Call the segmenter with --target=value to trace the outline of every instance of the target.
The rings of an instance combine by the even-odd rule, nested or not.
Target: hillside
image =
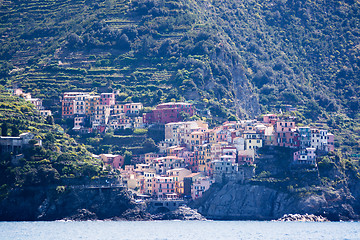
[[[1,191],[0,200],[6,199],[11,191],[21,188],[25,189],[30,186],[33,187],[43,187],[43,186],[55,188],[60,185],[66,185],[71,182],[77,184],[88,182],[92,179],[99,179],[103,177],[108,177],[109,171],[103,170],[101,161],[91,157],[91,153],[82,145],[78,144],[75,140],[63,133],[63,129],[59,126],[54,124],[52,117],[45,119],[34,112],[33,107],[30,103],[16,97],[10,96],[7,92],[0,88],[0,124],[2,136],[11,136],[16,137],[23,133],[30,132],[34,135],[34,139],[29,141],[29,145],[24,145],[18,155],[0,151],[0,186]],[[41,144],[38,143],[41,139]]]
[[[215,123],[231,117],[250,118],[266,112],[275,112],[290,104],[299,110],[294,114],[306,124],[319,121],[329,126],[331,130],[338,133],[338,145],[345,146],[344,153],[352,157],[359,153],[359,76],[359,54],[360,44],[359,3],[355,1],[283,1],[277,0],[259,1],[249,0],[238,2],[228,0],[216,1],[123,0],[86,0],[61,0],[57,1],[47,0],[13,1],[1,1],[0,27],[1,39],[0,53],[1,65],[1,85],[18,85],[34,96],[45,98],[44,105],[59,114],[59,92],[78,90],[100,92],[120,90],[117,100],[141,102],[150,107],[161,102],[184,100],[193,101],[202,116]]]
[[[358,220],[360,212],[360,173],[358,168],[352,163],[337,154],[332,153],[317,159],[317,166],[294,165],[292,157],[293,151],[287,148],[277,147],[264,147],[259,152],[259,157],[256,161],[256,176],[247,182],[232,181],[214,184],[204,196],[191,205],[198,208],[200,213],[209,219],[256,220],[271,220],[280,218],[285,214],[312,214],[324,216],[332,221],[347,220]]]

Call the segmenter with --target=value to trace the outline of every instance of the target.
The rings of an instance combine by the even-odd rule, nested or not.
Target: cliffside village
[[[174,199],[184,197],[199,198],[215,182],[221,182],[227,180],[243,181],[254,176],[256,150],[264,146],[276,146],[294,149],[293,164],[303,164],[316,165],[317,154],[323,154],[334,150],[334,135],[323,129],[317,129],[305,126],[297,127],[293,118],[281,119],[275,114],[267,114],[263,116],[262,121],[254,120],[246,120],[227,122],[210,130],[207,123],[202,121],[182,121],[183,112],[192,117],[196,113],[192,103],[178,102],[163,103],[158,105],[150,112],[142,114],[143,105],[139,103],[130,103],[120,104],[115,101],[115,93],[104,93],[97,95],[81,92],[65,92],[61,100],[62,108],[62,117],[74,119],[74,130],[83,133],[88,133],[93,131],[104,132],[110,129],[143,128],[153,124],[165,124],[165,140],[158,144],[159,152],[143,154],[136,165],[124,165],[124,157],[120,155],[108,154],[93,155],[94,157],[102,160],[104,164],[120,170],[123,183],[140,194],[148,197]],[[30,97],[32,102],[39,111],[48,111],[43,116],[51,115],[50,111],[42,109],[42,104],[38,103],[41,99],[34,100]],[[3,145],[4,137],[0,138],[1,145]]]

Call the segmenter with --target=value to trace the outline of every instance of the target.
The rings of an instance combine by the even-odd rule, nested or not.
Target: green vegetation
[[[101,161],[94,159],[84,146],[77,143],[65,134],[60,126],[46,123],[46,119],[41,118],[33,109],[33,107],[30,103],[16,97],[10,96],[4,89],[0,89],[0,124],[4,136],[7,131],[7,135],[17,136],[21,133],[28,132],[35,134],[35,139],[30,141],[28,146],[22,150],[22,154],[16,156],[9,153],[2,153],[0,156],[0,183],[2,196],[6,196],[6,191],[14,187],[29,186],[34,186],[55,185],[66,179],[73,179],[84,180],[107,175],[103,172]],[[41,140],[42,145],[39,145],[37,140]]]
[[[354,196],[358,196],[356,188],[360,182],[360,170],[358,165],[338,152],[336,153],[329,153],[317,159],[317,166],[305,165],[294,165],[292,159],[293,150],[281,147],[265,147],[259,150],[259,158],[256,162],[256,175],[251,181],[252,184],[264,185],[273,188],[286,192],[294,194],[299,197],[316,194],[320,195],[326,192],[329,194],[336,191],[342,191],[347,187]]]
[[[71,1],[67,0],[53,1],[7,1],[3,3],[0,32],[8,37],[0,50],[3,83],[11,82],[18,83],[37,96],[48,96],[49,101],[57,99],[57,93],[66,90],[103,90],[120,89],[126,100],[141,101],[151,106],[159,102],[186,99],[195,100],[199,107],[211,109],[213,115],[226,118],[228,109],[241,116],[258,114],[261,106],[263,111],[270,111],[286,104],[319,108],[311,116],[315,119],[321,111],[336,112],[343,110],[354,117],[360,108],[359,91],[356,81],[359,76],[358,56],[359,14],[359,3],[355,1],[312,2],[308,1],[244,1],[240,2],[226,1],[183,1],[155,0],[115,1],[111,0]],[[22,24],[16,24],[20,18]]]
[[[359,62],[360,8],[359,1],[320,1],[292,0],[236,1],[224,0],[220,1],[122,0],[83,0],[79,1],[61,0],[37,0],[21,1],[9,0],[2,3],[0,10],[0,32],[3,38],[0,48],[0,82],[4,85],[16,84],[34,96],[44,98],[44,105],[55,113],[55,119],[60,115],[59,93],[73,90],[101,92],[119,90],[118,101],[142,102],[147,108],[166,101],[190,100],[195,104],[200,116],[206,118],[213,125],[223,120],[258,116],[262,112],[277,112],[290,104],[299,110],[293,113],[299,124],[325,127],[336,135],[336,147],[341,150],[341,155],[356,165],[360,155],[360,133],[359,129],[360,91],[358,81],[360,74]],[[149,137],[158,142],[156,130],[149,130],[146,137],[136,133],[114,133],[120,136],[134,136],[134,143],[142,137],[141,144]],[[93,135],[86,145],[93,146],[96,153],[100,151],[94,141],[102,142],[103,151],[110,141]],[[122,151],[142,152],[143,146],[118,146],[109,151]],[[7,132],[16,134],[17,130],[10,127]],[[125,137],[113,137],[120,143]]]

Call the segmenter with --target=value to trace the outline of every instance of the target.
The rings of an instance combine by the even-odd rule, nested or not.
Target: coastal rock
[[[149,216],[143,212],[144,206],[135,202],[131,193],[125,189],[117,188],[88,188],[66,187],[64,191],[59,192],[54,188],[39,187],[35,188],[28,188],[16,189],[10,193],[7,197],[0,202],[0,220],[11,221],[37,221],[42,220],[47,221],[67,219],[68,220],[93,220],[98,219],[102,220],[116,218],[127,220],[134,220],[149,219]]]
[[[166,213],[157,214],[152,216],[152,219],[155,220],[206,220],[206,218],[201,215],[198,211],[187,206],[181,206],[177,209]]]
[[[152,215],[147,212],[137,208],[135,209],[129,209],[125,211],[122,215],[120,219],[114,219],[117,220],[122,220],[133,221],[137,221],[152,220]]]
[[[322,216],[317,216],[313,214],[308,215],[308,214],[303,215],[299,214],[285,214],[284,216],[276,220],[277,221],[294,221],[311,222],[325,222],[329,221],[328,219]]]
[[[69,221],[84,221],[93,220],[97,220],[97,217],[95,213],[93,213],[86,209],[81,209],[77,211],[78,213],[70,217],[66,218],[65,218],[62,220]]]
[[[303,196],[293,193],[278,190],[263,185],[247,184],[242,184],[234,182],[229,182],[223,186],[214,186],[209,192],[205,194],[203,198],[195,202],[192,206],[198,208],[199,212],[208,219],[229,220],[271,220],[278,219],[287,214],[313,214],[317,216],[321,215],[332,221],[358,219],[359,217],[355,212],[351,204],[353,200],[344,191],[335,191],[336,198],[329,198],[329,194],[325,191],[314,194],[307,194]]]

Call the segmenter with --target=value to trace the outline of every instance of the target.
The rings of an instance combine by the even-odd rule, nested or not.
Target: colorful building
[[[101,105],[105,105],[110,106],[115,105],[115,94],[113,93],[101,93],[100,95],[99,104]]]
[[[334,151],[334,135],[330,133],[327,133],[327,137],[328,145],[327,144],[328,148],[328,151]]]
[[[277,141],[277,145],[279,146],[286,147],[295,147],[294,136],[295,122],[291,121],[277,121],[276,124],[275,132],[275,136]]]
[[[298,127],[297,129],[299,136],[300,149],[301,148],[307,148],[311,146],[311,131],[310,127]]]
[[[89,116],[94,115],[96,110],[96,106],[99,105],[100,97],[101,96],[94,95],[92,96],[90,96],[85,99],[85,114]]]
[[[170,102],[172,103],[167,103],[159,104],[156,108],[152,110],[152,112],[144,114],[144,122],[148,124],[156,123],[165,124],[173,122],[179,122],[183,120],[182,116],[181,115],[182,112],[188,114],[188,116],[193,116],[194,114],[194,109],[192,104],[191,103],[187,103],[181,102],[174,103]]]
[[[263,122],[265,123],[269,123],[273,125],[277,122],[278,118],[276,114],[267,114],[263,116]]]
[[[80,92],[65,92],[61,101],[62,103],[62,116],[65,118],[73,117],[74,114],[84,114],[83,109],[84,111],[84,107],[81,109],[80,110],[80,106],[85,106],[80,102],[84,103],[84,99],[82,99],[86,96],[88,96],[88,93]]]
[[[84,115],[86,110],[85,103],[85,99],[91,95],[86,94],[83,94],[75,96],[74,103],[74,115]]]
[[[192,199],[197,199],[201,197],[202,197],[203,193],[209,189],[213,182],[213,180],[208,177],[202,177],[198,178],[192,182],[191,191],[191,192]]]
[[[261,134],[256,131],[250,130],[246,131],[244,131],[243,136],[244,134],[245,144],[245,148],[246,150],[250,149],[254,149],[261,148],[263,145],[263,140],[261,136]]]
[[[124,157],[120,155],[106,154],[100,154],[100,156],[101,160],[106,164],[104,165],[109,165],[113,167],[115,169],[117,169],[123,166],[124,162]]]
[[[248,149],[250,150],[239,151],[238,154],[238,163],[241,165],[245,165],[245,164],[249,165],[254,164],[255,156],[255,150],[253,149]]]
[[[328,134],[327,130],[320,129],[311,129],[311,148],[314,148],[318,150],[327,151],[328,149],[327,143],[328,141],[327,132]]]
[[[184,194],[184,183],[183,178],[193,173],[189,170],[184,168],[176,168],[167,171],[167,175],[168,177],[172,177],[175,184],[175,191],[178,195],[179,196],[183,196]]]
[[[294,153],[294,157],[293,158],[295,163],[298,164],[311,164],[316,165],[316,152],[315,154],[316,149],[314,148],[306,148],[304,149],[303,149]]]
[[[166,195],[175,193],[175,182],[173,181],[173,177],[167,177],[159,176],[155,176],[153,182],[153,195],[154,195],[158,198],[166,198]]]

